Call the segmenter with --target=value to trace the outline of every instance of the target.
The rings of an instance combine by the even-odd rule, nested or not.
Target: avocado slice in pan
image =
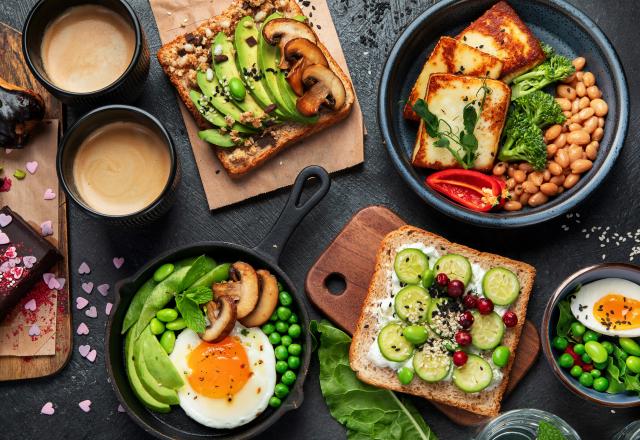
[[[155,336],[151,332],[148,325],[141,335],[138,342],[142,344],[141,349],[145,359],[146,366],[150,373],[159,383],[165,387],[176,390],[183,386],[184,382],[180,374],[174,366],[168,355]]]
[[[140,337],[134,344],[134,366],[142,384],[150,395],[160,402],[171,405],[175,405],[179,404],[178,396],[175,390],[162,386],[149,372],[144,359],[144,354],[142,350],[142,343]]]
[[[189,94],[191,100],[198,111],[207,121],[216,126],[225,128],[242,133],[257,133],[259,130],[235,122],[230,128],[224,116],[211,105],[211,103],[207,97],[201,93],[195,90],[190,90]]]
[[[210,129],[204,130],[198,132],[199,138],[207,142],[220,147],[224,148],[235,147],[236,143],[232,139],[230,135],[226,133],[224,133],[217,129]]]

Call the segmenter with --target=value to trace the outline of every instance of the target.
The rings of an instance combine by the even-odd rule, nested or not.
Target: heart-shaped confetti
[[[89,330],[88,326],[84,323],[80,323],[80,324],[77,329],[77,334],[80,335],[87,335],[89,334]]]
[[[10,239],[6,233],[0,232],[0,245],[2,245],[10,243]]]
[[[44,274],[43,275],[43,279],[45,283],[51,290],[59,290],[63,288],[65,284],[66,280],[63,278],[56,278],[54,273],[46,273]]]
[[[44,237],[48,236],[53,235],[53,227],[52,222],[53,221],[49,220],[44,222],[40,224],[41,231],[41,235]]]
[[[55,199],[56,195],[51,188],[47,188],[47,189],[44,194],[44,197],[43,195],[44,200],[51,200]]]
[[[108,302],[105,307],[105,313],[107,316],[110,315],[111,309],[112,311],[113,304],[110,302]]]
[[[81,285],[82,290],[89,294],[92,292],[94,286],[93,282],[83,282]]]
[[[13,220],[12,216],[2,213],[0,213],[0,227],[5,227],[9,225],[12,221]]]
[[[31,161],[26,163],[25,167],[30,174],[35,174],[38,168],[38,162],[36,161]]]
[[[90,351],[91,349],[89,345],[80,345],[78,348],[78,350],[80,354],[82,357],[86,357]]]
[[[33,267],[33,265],[37,262],[37,258],[34,256],[27,256],[23,257],[23,263],[24,267],[28,269]]]
[[[120,269],[124,263],[124,261],[125,261],[123,257],[114,257],[112,261],[113,261],[113,265],[114,265],[116,269]]]
[[[41,412],[41,414],[48,415],[53,415],[55,412],[52,402],[48,402],[42,407]]]
[[[35,299],[32,299],[25,303],[24,308],[25,310],[34,311],[36,310],[36,303]]]
[[[79,406],[84,412],[88,413],[91,409],[91,404],[92,404],[91,400],[86,400],[79,402]]]
[[[108,294],[110,286],[108,285],[110,284],[100,284],[102,285],[98,285],[97,288],[98,292],[103,296],[105,296]]]
[[[86,262],[82,262],[79,267],[78,270],[79,275],[88,274],[92,271]]]
[[[95,360],[97,356],[97,351],[94,349],[87,354],[86,359],[93,363]]]
[[[39,336],[41,333],[40,326],[39,328],[38,324],[34,324],[29,328],[28,335],[31,336]]]
[[[95,306],[91,306],[90,308],[85,311],[85,315],[91,318],[97,318],[98,315],[97,310]]]
[[[77,297],[76,300],[76,308],[79,310],[81,310],[89,304],[89,301],[83,297]]]
[[[119,404],[117,410],[119,413],[123,413],[126,412],[125,408],[120,404],[120,406]]]

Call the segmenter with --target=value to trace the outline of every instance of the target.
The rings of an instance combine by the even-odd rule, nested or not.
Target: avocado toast
[[[217,157],[231,177],[237,177],[254,169],[286,147],[348,117],[355,100],[355,94],[349,79],[307,23],[300,7],[292,0],[254,0],[249,2],[235,2],[221,14],[206,21],[195,30],[179,37],[162,47],[157,54],[160,63],[201,130],[199,137],[214,145]]]

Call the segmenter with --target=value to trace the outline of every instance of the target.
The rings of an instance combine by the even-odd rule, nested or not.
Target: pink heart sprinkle
[[[35,299],[30,299],[24,306],[25,310],[35,311],[36,309],[36,303]]]
[[[25,268],[32,268],[35,263],[36,263],[37,259],[35,256],[26,256],[24,257],[23,258],[23,263]]]
[[[80,335],[85,335],[89,334],[89,330],[88,326],[84,323],[80,323],[80,324],[77,329],[77,334]]]
[[[52,221],[49,220],[44,222],[40,224],[41,230],[41,235],[44,237],[48,236],[53,235],[53,230]]]
[[[44,280],[45,284],[49,284],[50,280],[54,278],[55,278],[55,274],[51,273],[44,273],[43,276],[43,282]]]
[[[80,345],[78,349],[79,352],[82,357],[86,357],[90,351],[91,349],[89,345]]]
[[[36,161],[31,161],[26,163],[25,167],[29,173],[33,175],[37,170],[38,166],[38,162]]]
[[[82,262],[78,269],[78,273],[81,275],[85,274],[89,274],[91,270],[87,263],[86,262]]]
[[[110,284],[100,284],[102,285],[98,285],[97,288],[98,292],[102,295],[105,296],[108,294],[110,286],[108,285]]]
[[[0,213],[0,227],[5,227],[11,223],[13,219],[12,220],[12,216],[2,213]]]
[[[39,336],[41,333],[40,326],[39,328],[38,324],[34,324],[29,328],[28,335],[31,336]]]
[[[83,282],[81,285],[82,290],[86,292],[84,293],[90,294],[92,291],[94,286],[93,282]]]
[[[45,192],[43,198],[44,196],[44,200],[53,200],[56,196],[56,195],[51,188],[48,188]]]
[[[90,408],[92,403],[91,400],[86,400],[79,402],[79,407],[86,413],[87,413],[92,409]]]
[[[94,349],[87,354],[86,359],[93,363],[95,361],[97,354],[96,350]]]
[[[53,415],[55,412],[52,402],[48,402],[42,407],[41,412],[41,414],[48,415]]]
[[[116,269],[120,269],[124,263],[124,258],[122,257],[114,257],[112,261]]]
[[[81,310],[88,305],[89,301],[83,297],[77,297],[76,300],[76,308],[79,310]]]
[[[90,308],[85,311],[85,315],[91,318],[97,318],[98,314],[97,315],[97,310],[95,306],[91,306]]]
[[[123,413],[126,412],[125,408],[120,404],[120,406],[119,404],[117,410],[119,413]]]
[[[2,232],[0,232],[0,245],[2,245],[10,243],[10,240],[7,234]]]
[[[111,302],[108,302],[105,307],[105,314],[109,316],[112,309],[113,305]]]

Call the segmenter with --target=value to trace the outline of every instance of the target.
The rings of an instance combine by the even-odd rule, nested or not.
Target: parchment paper
[[[211,145],[199,139],[197,135],[198,129],[191,115],[180,102],[180,106],[210,209],[212,210],[239,202],[292,184],[300,171],[308,165],[321,165],[330,172],[346,169],[364,162],[364,131],[362,114],[357,98],[351,113],[346,120],[292,146],[282,151],[259,168],[240,178],[231,179],[217,159]],[[202,22],[220,13],[232,2],[228,0],[149,0],[155,16],[162,42],[167,44],[177,36],[194,29]],[[340,66],[349,77],[349,72],[339,40],[327,5],[325,0],[313,0],[300,7],[314,25],[314,30]]]
[[[3,175],[12,179],[11,191],[0,193],[0,206],[7,205],[33,226],[39,232],[41,223],[50,220],[53,226],[53,235],[46,238],[57,247],[59,234],[58,201],[58,182],[55,165],[58,140],[59,120],[46,120],[34,133],[27,146],[21,150],[13,150],[8,153],[0,149],[0,164],[3,168]],[[0,356],[32,356],[55,355],[57,299],[57,291],[48,289],[41,281],[30,293],[26,295],[0,325]],[[39,166],[33,176],[26,169],[26,162],[37,161]],[[17,179],[12,175],[16,169],[20,169],[28,173],[22,181]],[[36,300],[36,311],[25,310],[24,305],[32,299]],[[51,200],[44,200],[44,193],[50,187],[57,196]],[[41,334],[30,336],[29,331],[35,323]]]

